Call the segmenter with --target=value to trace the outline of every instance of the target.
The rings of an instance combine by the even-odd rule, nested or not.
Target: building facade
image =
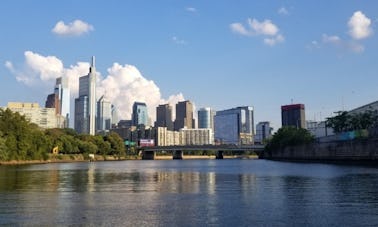
[[[103,94],[97,103],[97,123],[96,127],[97,131],[107,131],[111,129],[112,123],[112,106],[109,100],[106,99]]]
[[[54,93],[48,95],[45,105],[46,108],[53,108],[55,109],[55,113],[60,116],[61,121],[61,123],[57,126],[61,128],[65,128],[69,127],[70,103],[70,91],[68,85],[68,79],[65,77],[60,77],[56,79],[56,83],[54,89]]]
[[[175,128],[173,127],[172,114],[172,107],[168,104],[161,104],[163,105],[159,105],[156,109],[156,118],[155,127],[166,127],[167,129],[167,130],[171,131]]]
[[[174,129],[175,131],[179,131],[180,129],[185,128],[190,129],[195,128],[195,121],[193,115],[193,104],[188,100],[186,101],[178,102],[176,105],[176,118],[174,122]]]
[[[214,143],[213,132],[211,128],[194,129],[190,129],[184,128],[180,130],[180,145],[184,145],[182,146],[189,145],[211,145]]]
[[[287,105],[281,106],[281,112],[282,126],[292,126],[298,128],[304,128],[306,127],[305,116],[305,108],[304,104],[290,104],[292,105]]]
[[[215,138],[216,143],[227,144],[253,144],[254,130],[254,124],[253,107],[245,106],[221,111],[217,111],[214,118]]]
[[[18,112],[20,115],[24,115],[26,119],[42,128],[46,129],[51,128],[57,128],[58,120],[58,115],[56,115],[55,111],[57,111],[53,108],[41,108],[38,103],[31,103],[13,102],[9,102],[7,106],[7,108],[14,112]]]
[[[148,124],[148,116],[147,107],[145,103],[141,102],[134,102],[133,106],[132,119],[133,125],[136,126],[142,125],[147,126]]]
[[[95,134],[96,110],[96,78],[95,59],[96,58],[92,57],[92,62],[89,70],[89,74],[85,76],[79,77],[79,97],[75,99],[75,129],[78,133],[94,135]]]
[[[256,129],[255,140],[254,139],[255,144],[263,144],[265,140],[266,140],[272,137],[272,133],[273,129],[274,128],[270,127],[270,122],[266,121],[264,122],[260,122],[256,125]]]
[[[209,107],[205,107],[207,108],[202,108],[198,110],[198,128],[211,128],[213,131],[214,129],[214,121],[215,111],[214,111]]]

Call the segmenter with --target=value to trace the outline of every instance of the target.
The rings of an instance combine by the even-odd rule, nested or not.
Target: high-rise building
[[[174,124],[174,130],[177,131],[183,128],[191,129],[195,128],[195,121],[193,117],[193,107],[192,103],[188,100],[186,101],[178,102],[176,105],[176,118]]]
[[[261,144],[267,139],[271,138],[273,129],[274,128],[270,127],[270,122],[266,121],[264,122],[259,122],[256,126],[256,131],[255,138],[254,142],[257,144]]]
[[[65,118],[65,127],[69,127],[70,115],[70,91],[67,77],[60,77],[56,79],[55,91],[54,93],[58,95],[59,103],[59,114]]]
[[[224,144],[253,144],[254,126],[253,107],[245,106],[221,111],[217,111],[214,118],[215,138],[216,142]]]
[[[305,108],[304,104],[290,104],[292,105],[287,105],[281,106],[281,110],[282,126],[293,126],[297,128],[306,128],[305,123],[306,125],[305,118]]]
[[[96,75],[95,62],[95,58],[93,55],[91,65],[89,69],[89,74],[85,76],[79,77],[79,97],[75,101],[75,130],[79,133],[94,135],[95,133],[96,109]]]
[[[139,102],[134,102],[133,106],[132,119],[133,125],[136,126],[142,125],[147,126],[148,124],[148,116],[147,107],[145,103]]]
[[[61,126],[64,127],[69,127],[70,104],[70,91],[68,85],[68,79],[65,77],[60,77],[56,79],[56,84],[54,88],[54,93],[48,95],[45,105],[46,108],[55,108],[55,110],[56,114],[62,116],[63,120],[64,119]]]
[[[213,131],[214,129],[214,121],[215,111],[214,111],[209,107],[205,107],[207,108],[202,108],[198,110],[198,128],[211,128]]]
[[[110,102],[103,96],[98,100],[97,105],[97,126],[96,124],[97,131],[104,131],[109,130],[111,129],[112,121],[112,106]]]
[[[171,131],[173,130],[172,111],[172,107],[168,104],[161,104],[163,105],[159,105],[156,109],[156,118],[155,127],[166,127],[167,129],[167,130]]]

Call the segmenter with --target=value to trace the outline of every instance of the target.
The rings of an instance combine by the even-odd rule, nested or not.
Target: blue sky
[[[47,94],[52,92],[55,77],[63,75],[81,74],[85,75],[91,55],[96,55],[96,69],[101,75],[99,92],[105,92],[120,106],[121,116],[128,118],[133,101],[145,101],[152,106],[160,103],[188,99],[195,103],[197,108],[209,106],[219,110],[245,105],[255,107],[255,121],[271,121],[275,129],[281,127],[280,106],[291,102],[306,104],[306,119],[317,120],[330,116],[334,111],[353,108],[378,100],[378,42],[377,37],[378,1],[251,1],[114,1],[31,1],[5,0],[0,2],[0,63],[0,105],[4,106],[10,101],[38,102],[43,106]]]

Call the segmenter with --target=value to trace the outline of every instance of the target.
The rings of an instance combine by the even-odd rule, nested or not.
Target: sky
[[[310,1],[292,0],[283,1],[277,0],[258,1],[252,0],[226,1],[204,0],[193,1],[153,0],[65,1],[41,1],[2,0],[0,4],[0,106],[6,106],[8,102],[36,102],[43,106],[47,95],[53,92],[55,78],[66,75],[69,79],[72,99],[77,98],[78,78],[88,73],[91,56],[95,56],[98,75],[97,96],[105,95],[118,107],[120,119],[130,119],[132,104],[136,101],[147,102],[149,113],[154,121],[156,105],[167,103],[174,104],[182,100],[191,100],[197,109],[205,107],[221,110],[242,106],[254,106],[256,124],[260,121],[270,121],[275,129],[281,127],[281,105],[296,103],[305,103],[306,120],[321,120],[340,110],[349,110],[378,100],[378,1],[358,0]]]

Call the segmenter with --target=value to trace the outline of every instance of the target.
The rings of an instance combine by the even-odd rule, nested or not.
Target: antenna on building
[[[95,56],[92,56],[92,60],[91,65],[93,67],[95,67]]]

